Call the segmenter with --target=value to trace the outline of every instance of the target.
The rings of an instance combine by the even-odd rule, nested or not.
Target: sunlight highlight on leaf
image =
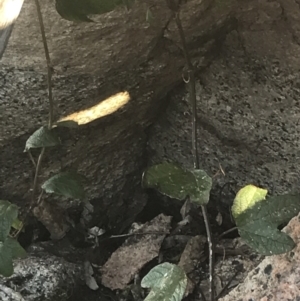
[[[261,201],[265,199],[268,192],[266,189],[262,189],[253,185],[248,185],[240,189],[235,198],[233,203],[232,210],[233,217],[236,218],[242,213],[246,210],[249,209],[255,205],[256,203]]]
[[[233,216],[235,221],[240,235],[243,240],[257,252],[263,255],[272,255],[285,253],[292,250],[295,246],[293,239],[283,232],[278,229],[278,226],[288,222],[292,218],[298,214],[300,210],[300,195],[287,194],[283,195],[266,197],[267,190],[261,189],[252,185],[248,185],[240,190],[235,198],[233,208],[232,206]]]
[[[111,114],[115,112],[121,108],[129,102],[130,96],[128,92],[121,92],[114,95],[102,101],[96,105],[92,107],[69,115],[60,119],[58,122],[68,121],[72,121],[76,122],[80,125],[86,124],[100,118]]]

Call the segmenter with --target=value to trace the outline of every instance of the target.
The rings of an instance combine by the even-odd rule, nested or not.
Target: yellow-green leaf
[[[246,210],[251,208],[258,202],[260,202],[265,199],[268,192],[266,189],[264,189],[257,187],[253,185],[248,185],[240,189],[235,198],[233,203],[232,210],[233,217],[236,218],[242,213]]]
[[[278,226],[287,222],[299,213],[300,209],[300,195],[293,195],[289,194],[267,197],[266,194],[266,190],[258,188],[252,185],[250,185],[240,190],[235,200],[240,205],[235,208],[235,214],[233,214],[240,236],[246,243],[260,254],[267,255],[281,254],[290,251],[294,248],[295,244],[292,238],[282,231],[278,230]]]

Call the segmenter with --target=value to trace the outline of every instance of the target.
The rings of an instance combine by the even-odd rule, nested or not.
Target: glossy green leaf
[[[64,120],[66,121],[61,121],[56,123],[55,126],[58,127],[74,128],[78,128],[79,126],[77,122],[72,120]]]
[[[142,279],[141,286],[144,288],[151,288],[150,292],[144,301],[181,301],[184,295],[187,285],[187,277],[184,272],[182,268],[176,265],[168,263],[164,263],[157,266],[150,270],[148,274]]]
[[[245,196],[248,194],[238,193],[235,202],[239,202],[243,199],[246,204],[252,204],[249,206],[236,206],[233,215],[241,237],[242,237],[247,244],[261,254],[268,255],[281,254],[292,250],[295,245],[293,240],[285,233],[278,230],[277,227],[282,224],[287,222],[299,213],[300,209],[300,195],[289,195],[289,194],[278,196],[266,197],[265,191],[261,190],[260,191],[256,190],[255,193],[248,193],[249,200]],[[240,198],[241,194],[246,198]],[[242,208],[242,210],[237,210],[237,208]],[[251,187],[251,191],[254,192],[254,191]]]
[[[200,205],[207,204],[209,200],[210,192],[212,185],[212,179],[207,175],[205,171],[201,170],[190,170],[184,169],[176,164],[170,163],[165,163],[157,165],[151,167],[144,172],[143,179],[143,187],[148,188],[153,188],[157,190],[163,194],[176,199],[182,200],[189,196],[191,201],[195,203]]]
[[[27,151],[32,148],[52,147],[60,144],[60,141],[55,131],[53,130],[49,130],[47,127],[43,126],[36,131],[30,136],[26,142],[25,151]]]
[[[0,241],[3,242],[7,237],[10,231],[11,227],[13,223],[17,218],[18,214],[18,207],[5,200],[0,200]]]
[[[85,194],[84,189],[82,185],[83,180],[84,182],[84,177],[78,174],[71,172],[62,172],[47,180],[42,186],[42,190],[43,189],[48,193],[53,193],[67,197],[68,197],[76,199],[80,199],[84,198]]]
[[[93,22],[87,15],[99,14],[103,14],[109,12],[113,10],[118,6],[123,5],[128,6],[132,4],[135,0],[56,0],[56,9],[59,14],[65,19],[70,21],[81,22],[81,21],[86,22]]]
[[[4,242],[0,242],[0,274],[4,276],[4,277],[8,277],[12,275],[13,273],[13,264],[12,260],[15,258],[23,258],[26,256],[26,252],[20,245],[17,241],[11,238],[7,238]]]

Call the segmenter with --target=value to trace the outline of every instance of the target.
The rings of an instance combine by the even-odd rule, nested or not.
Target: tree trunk
[[[299,27],[300,13],[298,1],[290,0],[286,1],[275,1],[239,2],[239,7],[236,11],[237,27],[228,34],[220,50],[220,54],[199,76],[201,84],[197,87],[198,103],[198,150],[202,168],[215,178],[210,203],[211,222],[215,220],[216,215],[220,212],[224,218],[220,230],[230,223],[230,208],[237,191],[245,185],[252,184],[267,188],[270,194],[280,194],[288,192],[299,193],[299,139],[298,134],[300,129],[299,84],[299,63],[300,49],[299,38],[300,34]],[[152,129],[148,144],[152,155],[150,163],[161,162],[164,157],[192,168],[190,110],[185,92],[172,96],[166,113],[155,125]]]

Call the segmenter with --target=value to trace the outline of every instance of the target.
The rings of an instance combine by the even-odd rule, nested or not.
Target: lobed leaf
[[[201,170],[190,170],[184,169],[176,164],[170,163],[163,163],[151,167],[146,170],[143,175],[143,179],[142,183],[145,188],[153,188],[157,190],[163,194],[176,199],[182,200],[189,196],[190,200],[195,203],[202,205],[207,204],[209,200],[210,192],[212,185],[212,179],[207,175],[205,171]]]

